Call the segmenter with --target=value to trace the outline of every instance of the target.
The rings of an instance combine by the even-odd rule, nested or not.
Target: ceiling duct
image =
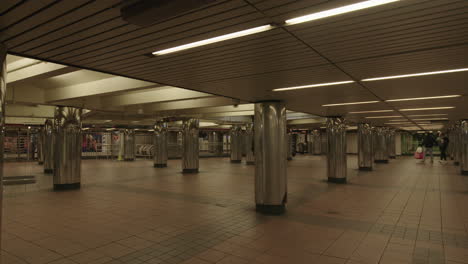
[[[185,14],[189,12],[203,7],[209,4],[218,1],[216,0],[139,0],[135,1],[127,1],[131,3],[121,8],[121,15],[123,19],[129,23],[141,26],[147,26]]]

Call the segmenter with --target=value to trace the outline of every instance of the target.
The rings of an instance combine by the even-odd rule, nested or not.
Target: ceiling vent
[[[219,0],[139,0],[135,1],[127,1],[129,4],[121,8],[121,15],[123,19],[129,23],[144,27],[170,19],[179,16],[183,15],[195,10],[200,9]]]

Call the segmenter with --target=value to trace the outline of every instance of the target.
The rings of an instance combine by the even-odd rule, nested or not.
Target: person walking
[[[431,131],[430,133],[426,134],[425,138],[423,140],[422,144],[424,148],[424,153],[423,162],[425,162],[427,155],[430,155],[431,159],[431,161],[429,162],[433,163],[433,148],[437,143],[435,137]]]
[[[447,157],[446,153],[449,143],[449,139],[446,135],[442,135],[444,136],[441,136],[441,143],[439,145],[441,154],[440,155],[440,162],[445,161],[445,162],[447,161]]]

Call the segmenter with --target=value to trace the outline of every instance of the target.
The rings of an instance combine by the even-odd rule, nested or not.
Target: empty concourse
[[[0,264],[291,264],[339,264],[468,263],[468,41],[467,0],[61,0],[2,0],[0,4],[0,224]]]

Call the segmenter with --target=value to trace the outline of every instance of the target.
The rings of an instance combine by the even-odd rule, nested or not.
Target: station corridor
[[[399,157],[388,164],[377,164],[373,171],[360,171],[355,168],[357,156],[348,156],[348,185],[326,183],[326,156],[298,155],[288,163],[288,199],[286,215],[278,216],[267,216],[255,212],[254,199],[254,166],[230,163],[228,158],[208,158],[200,160],[200,174],[181,174],[180,161],[170,160],[166,169],[153,169],[151,160],[124,162],[96,160],[83,160],[82,188],[76,191],[52,192],[52,176],[42,173],[42,166],[26,162],[5,164],[5,175],[32,173],[38,178],[36,185],[4,186],[3,264],[148,263],[221,264],[248,263],[265,264],[288,263],[383,263],[468,263],[468,210],[468,178],[460,175],[457,167],[450,164],[421,164],[411,157]]]

